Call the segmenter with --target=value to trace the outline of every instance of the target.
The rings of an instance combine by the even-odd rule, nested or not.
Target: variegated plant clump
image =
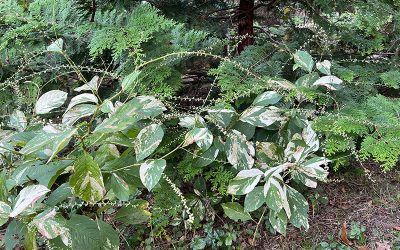
[[[240,112],[230,104],[222,101],[177,118],[167,115],[171,111],[155,96],[137,96],[134,90],[142,68],[137,68],[121,81],[119,90],[113,95],[103,99],[98,90],[102,79],[97,75],[70,93],[60,90],[52,90],[42,94],[36,102],[33,115],[48,118],[61,114],[63,118],[41,126],[31,122],[22,111],[16,109],[10,117],[7,130],[1,130],[0,153],[3,157],[1,164],[6,167],[17,167],[1,177],[7,199],[0,203],[0,224],[11,221],[8,227],[26,229],[35,243],[35,234],[44,238],[50,247],[57,248],[84,249],[85,244],[96,244],[97,248],[118,249],[120,242],[119,235],[111,225],[99,219],[95,220],[64,207],[65,202],[81,201],[90,206],[110,201],[129,202],[128,206],[117,208],[116,219],[129,225],[148,223],[151,217],[149,201],[144,200],[142,194],[150,193],[157,188],[162,177],[179,197],[183,208],[182,219],[188,227],[199,218],[183,193],[168,175],[177,163],[169,157],[175,154],[188,154],[196,167],[224,166],[236,175],[229,184],[226,192],[232,196],[232,201],[221,204],[226,216],[235,221],[252,220],[252,212],[261,209],[269,213],[268,220],[275,231],[285,235],[288,222],[299,228],[308,229],[308,203],[302,194],[292,186],[293,182],[306,187],[315,188],[318,182],[326,181],[328,173],[325,167],[329,160],[321,156],[319,139],[312,127],[309,114],[292,108],[296,101],[304,101],[300,89],[333,91],[341,87],[342,80],[330,74],[330,61],[316,63],[316,69],[325,76],[320,77],[314,70],[315,62],[305,50],[294,53],[295,69],[300,68],[308,73],[295,83],[282,80],[288,92],[294,93],[295,99],[285,98],[282,94],[270,89],[258,95],[249,106]],[[57,40],[47,48],[49,52],[65,55],[63,48],[63,40]],[[177,137],[177,143],[170,143],[164,139],[174,131],[179,131],[183,137]],[[54,184],[62,178],[68,180],[60,185]],[[15,197],[10,191],[15,191],[23,187]],[[238,201],[245,194],[244,205]],[[85,236],[89,230],[94,234]]]

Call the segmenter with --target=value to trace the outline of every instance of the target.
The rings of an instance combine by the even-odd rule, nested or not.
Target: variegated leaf
[[[150,160],[145,162],[141,164],[139,174],[140,174],[140,178],[144,186],[150,191],[151,191],[161,178],[162,174],[166,167],[166,161],[163,159],[158,159],[156,160]]]
[[[228,161],[238,170],[251,169],[254,163],[254,158],[253,160],[252,153],[254,152],[254,148],[252,145],[248,145],[245,136],[236,130],[232,130],[232,132],[228,136],[227,140],[225,144],[225,149]]]
[[[275,104],[281,100],[282,96],[276,92],[274,91],[268,91],[261,94],[256,97],[252,104],[254,106],[267,106]]]
[[[32,185],[24,188],[19,193],[17,198],[13,209],[11,213],[10,212],[10,217],[15,217],[22,213],[26,208],[34,203],[40,198],[50,191],[46,186],[42,185]]]
[[[45,114],[51,111],[52,110],[62,106],[66,100],[68,94],[65,92],[58,90],[52,90],[48,92],[47,92],[41,96],[40,97],[36,103],[35,110],[36,114]]]
[[[253,190],[260,180],[264,173],[258,169],[250,169],[248,170],[243,170],[239,172],[235,178],[231,180],[228,186],[228,188],[227,193],[235,195],[242,195],[247,194]]]
[[[75,106],[79,104],[91,102],[92,103],[98,103],[98,100],[96,96],[92,94],[88,93],[85,93],[81,94],[72,98],[66,110],[66,112]]]
[[[53,239],[63,234],[67,233],[68,229],[60,224],[55,217],[56,213],[55,209],[48,209],[39,214],[33,218],[32,222],[36,227],[41,235],[47,239]]]
[[[207,129],[209,128],[194,128],[188,132],[185,137],[185,141],[184,142],[183,147],[196,143],[203,151],[206,151],[211,146],[213,141],[213,137],[212,133]]]
[[[164,132],[161,125],[159,124],[152,124],[142,129],[139,133],[134,143],[134,147],[136,155],[136,161],[140,161],[151,155],[157,148],[161,142],[163,138],[164,134]]]

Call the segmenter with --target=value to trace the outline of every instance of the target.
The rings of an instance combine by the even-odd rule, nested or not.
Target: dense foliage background
[[[397,1],[383,0],[322,1],[248,0],[233,1],[181,0],[177,1],[51,0],[3,0],[0,4],[0,163],[2,167],[0,178],[0,222],[6,230],[2,242],[4,249],[14,249],[18,246],[27,249],[105,249],[168,248],[217,249],[239,245],[236,234],[238,221],[256,225],[251,241],[251,245],[257,246],[257,231],[263,228],[286,236],[288,225],[308,230],[309,203],[315,201],[312,190],[320,182],[327,182],[328,173],[360,165],[369,177],[369,170],[363,165],[366,160],[380,164],[382,172],[386,173],[395,168],[400,156],[400,74],[399,67],[400,39],[400,5]]]

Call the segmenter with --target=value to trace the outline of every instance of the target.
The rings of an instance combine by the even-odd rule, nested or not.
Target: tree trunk
[[[245,37],[239,42],[238,47],[238,54],[239,54],[244,50],[246,46],[251,45],[254,43],[254,38],[253,40],[254,32],[253,24],[254,20],[254,0],[240,0],[238,14],[238,33],[240,37]]]

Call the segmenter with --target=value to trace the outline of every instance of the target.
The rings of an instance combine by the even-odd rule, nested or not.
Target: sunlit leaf
[[[152,124],[142,129],[135,140],[134,145],[135,152],[137,161],[140,161],[151,155],[157,148],[161,142],[163,138],[164,134],[164,132],[161,125],[159,124]]]
[[[50,191],[46,186],[40,185],[33,185],[25,187],[19,193],[12,211],[10,214],[10,217],[15,217],[22,213],[26,208],[34,203],[40,198]]]
[[[261,94],[256,97],[252,104],[254,106],[266,106],[275,104],[281,100],[282,96],[276,92],[274,91],[268,91]]]
[[[261,171],[257,169],[250,169],[248,170],[243,170],[238,173],[236,177],[231,180],[228,186],[227,193],[235,195],[242,195],[247,194],[253,190],[260,180],[264,173]]]
[[[48,92],[47,92],[40,97],[36,103],[35,110],[36,114],[45,114],[49,112],[54,109],[61,107],[65,102],[68,94],[66,92],[58,90],[52,90]]]
[[[141,164],[140,169],[140,178],[143,184],[149,191],[153,189],[154,187],[159,181],[166,167],[166,161],[163,159],[160,159],[156,160],[150,160],[145,162]]]
[[[244,222],[245,221],[250,220],[252,219],[249,213],[249,212],[244,211],[244,209],[239,203],[235,202],[229,202],[221,204],[221,205],[224,211],[225,215],[236,222],[240,220]]]

